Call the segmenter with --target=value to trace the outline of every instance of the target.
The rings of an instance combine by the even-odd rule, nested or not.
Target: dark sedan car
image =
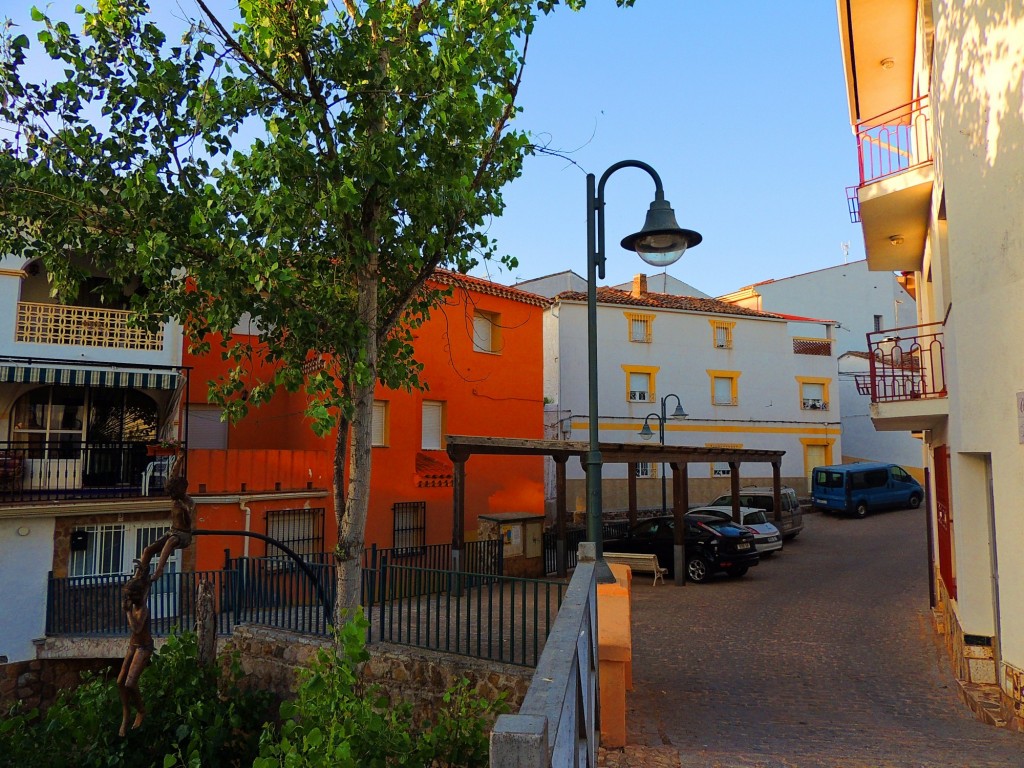
[[[714,573],[725,572],[732,576],[742,576],[750,567],[758,564],[759,556],[755,548],[753,534],[727,521],[713,516],[690,513],[684,517],[686,527],[684,540],[687,575],[691,581],[699,583],[708,581]],[[674,519],[670,517],[657,517],[638,523],[622,537],[606,539],[603,544],[604,551],[649,554],[656,554],[662,567],[667,568],[670,575],[674,573]]]

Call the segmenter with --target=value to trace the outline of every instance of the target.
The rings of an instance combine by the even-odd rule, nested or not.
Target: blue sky
[[[622,159],[644,160],[658,171],[681,226],[699,231],[705,240],[669,269],[670,274],[714,296],[752,283],[843,263],[842,243],[849,243],[849,261],[864,258],[860,228],[849,222],[843,189],[857,180],[856,150],[848,119],[834,4],[817,0],[707,2],[698,0],[638,0],[634,8],[617,8],[613,0],[591,0],[580,14],[562,8],[539,22],[531,42],[519,101],[525,109],[515,123],[538,143],[566,154],[570,160],[547,156],[528,158],[523,176],[505,189],[506,213],[488,227],[501,251],[516,256],[521,266],[510,273],[492,265],[474,271],[508,283],[568,269],[586,273],[585,173],[601,175],[608,166]],[[656,271],[617,245],[622,237],[641,228],[654,188],[644,172],[629,169],[617,172],[607,183],[608,283],[625,282],[639,271]],[[0,17],[9,15],[34,37],[35,26],[28,21],[30,4],[0,0]],[[60,0],[49,7],[53,17],[77,24],[71,0]],[[156,3],[162,17],[183,15],[176,5]],[[181,5],[192,14],[195,4],[186,0]]]

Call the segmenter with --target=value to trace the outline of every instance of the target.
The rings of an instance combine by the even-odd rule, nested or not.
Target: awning
[[[101,370],[81,368],[64,368],[37,366],[0,365],[0,383],[31,383],[120,388],[172,390],[176,388],[179,377],[177,373],[167,372],[108,370]]]

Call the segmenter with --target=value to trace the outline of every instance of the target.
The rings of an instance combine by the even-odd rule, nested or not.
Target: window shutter
[[[475,314],[473,318],[473,339],[474,349],[477,351],[489,352],[493,351],[492,336],[492,324],[491,320],[488,316],[481,314]]]
[[[424,401],[422,407],[422,436],[421,447],[426,450],[439,450],[443,447],[441,443],[442,427],[442,402]]]
[[[386,446],[386,416],[387,404],[382,401],[376,401],[373,403],[372,418],[372,440],[371,444],[374,446]]]
[[[188,420],[188,448],[193,449],[208,449],[223,450],[228,448],[228,423],[221,421],[221,409],[213,406],[190,406]]]
[[[724,377],[716,377],[714,380],[714,403],[727,405],[732,404],[732,379]]]
[[[646,373],[629,373],[629,400],[634,401],[646,402],[650,400],[649,394],[650,388],[650,374]]]

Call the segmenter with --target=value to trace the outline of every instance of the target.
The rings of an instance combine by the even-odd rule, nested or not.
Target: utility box
[[[509,512],[487,514],[478,516],[478,539],[483,540],[500,539],[503,543],[503,575],[533,578],[543,578],[545,574],[543,538],[544,518],[542,514]]]

